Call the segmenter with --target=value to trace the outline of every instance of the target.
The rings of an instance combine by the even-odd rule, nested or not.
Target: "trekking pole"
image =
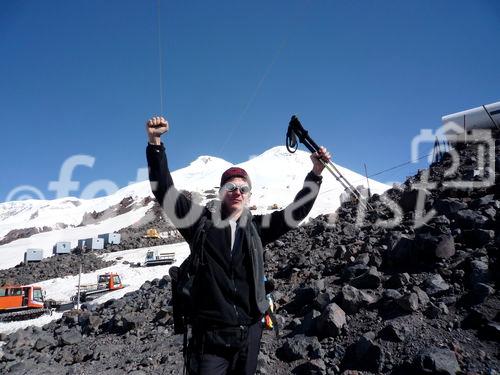
[[[293,115],[289,123],[289,124],[286,136],[286,147],[289,152],[293,153],[298,149],[297,137],[301,143],[313,153],[318,152],[320,148],[316,142],[310,137],[307,130],[302,125],[296,115]],[[365,209],[367,208],[372,209],[374,208],[367,202],[363,201],[363,198],[360,192],[352,185],[349,182],[341,173],[331,160],[327,162],[321,159],[319,159],[325,167],[336,179],[343,187],[351,192]]]

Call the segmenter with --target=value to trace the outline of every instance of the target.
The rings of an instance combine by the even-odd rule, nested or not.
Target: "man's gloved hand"
[[[329,162],[331,157],[331,155],[325,147],[321,146],[318,152],[311,154],[311,158],[313,165],[313,169],[312,169],[315,174],[319,176],[322,172],[324,168],[324,164],[320,161],[322,160],[325,162]]]
[[[151,117],[146,123],[146,130],[148,137],[148,143],[155,145],[160,145],[161,143],[160,136],[169,131],[169,125],[167,121],[164,117]]]

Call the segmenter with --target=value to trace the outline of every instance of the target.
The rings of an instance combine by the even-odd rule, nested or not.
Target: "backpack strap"
[[[196,246],[199,241],[199,239],[204,228],[207,218],[206,212],[204,212],[201,217],[196,228],[195,232],[193,236],[193,239],[190,244],[191,252],[193,255],[195,252]]]
[[[193,239],[190,245],[192,260],[192,267],[191,271],[194,275],[196,273],[200,264],[204,264],[204,249],[206,234],[206,232],[212,223],[208,218],[209,212],[205,211],[201,217],[193,237]]]
[[[188,271],[192,276],[196,275],[200,265],[204,264],[204,251],[206,235],[206,232],[213,223],[208,218],[209,213],[206,209],[201,217],[193,237],[190,247],[191,252],[190,256],[192,257]],[[190,358],[192,354],[189,347],[188,334],[189,327],[188,326],[191,322],[187,322],[186,327],[183,333],[183,347],[184,367],[183,369],[184,375],[190,367]]]
[[[187,328],[183,334],[183,357],[184,361],[183,366],[183,375],[187,375],[188,367],[189,369],[189,364],[190,360],[188,350],[188,335]]]

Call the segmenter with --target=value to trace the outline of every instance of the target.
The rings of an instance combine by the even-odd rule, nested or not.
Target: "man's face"
[[[246,193],[242,193],[240,187],[244,186],[248,187],[248,183],[244,178],[238,177],[233,177],[227,181],[220,191],[220,199],[221,199],[223,208],[230,214],[241,212],[248,203],[250,201],[251,193],[250,191]],[[232,191],[228,191],[225,187],[228,183],[232,183],[238,187]]]

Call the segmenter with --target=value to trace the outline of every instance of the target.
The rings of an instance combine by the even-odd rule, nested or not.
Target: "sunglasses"
[[[229,192],[234,192],[238,188],[241,194],[245,194],[249,193],[251,189],[250,189],[249,185],[243,184],[245,185],[236,185],[235,183],[229,182],[223,186],[224,190],[225,190]]]

